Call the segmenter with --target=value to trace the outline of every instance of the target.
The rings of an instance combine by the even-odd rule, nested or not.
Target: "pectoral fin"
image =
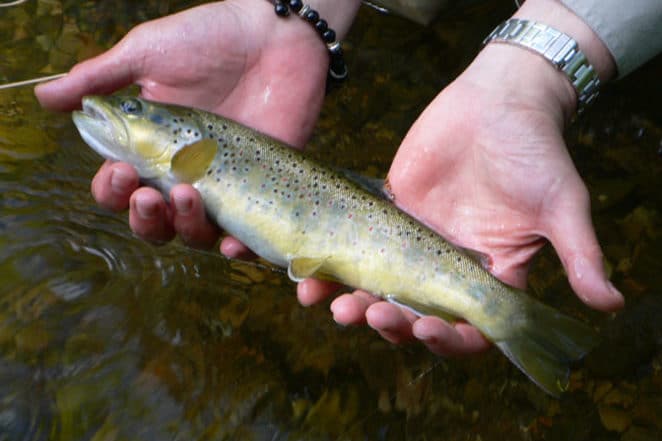
[[[327,259],[323,258],[294,258],[289,261],[288,270],[288,276],[292,281],[299,282],[307,278],[317,275],[323,265]]]
[[[217,143],[211,139],[204,139],[185,146],[175,153],[171,161],[171,173],[181,182],[192,183],[198,180],[203,176],[213,160],[217,152]]]

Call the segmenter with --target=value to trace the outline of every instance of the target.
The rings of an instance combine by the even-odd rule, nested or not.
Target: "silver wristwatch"
[[[566,75],[572,84],[577,94],[577,113],[581,114],[587,106],[593,102],[599,93],[600,81],[594,69],[589,63],[582,51],[578,47],[577,42],[569,36],[549,26],[532,21],[512,18],[497,26],[484,40],[483,44],[494,42],[508,43],[525,47],[541,55]]]

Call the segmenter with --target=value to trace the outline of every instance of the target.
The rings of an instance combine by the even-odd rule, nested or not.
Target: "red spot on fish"
[[[373,232],[373,228],[371,225],[369,228],[370,233],[372,230]]]
[[[348,216],[348,219],[352,219],[353,215],[351,212]]]

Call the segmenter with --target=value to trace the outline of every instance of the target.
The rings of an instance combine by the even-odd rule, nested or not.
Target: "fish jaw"
[[[127,127],[122,120],[106,102],[94,96],[83,97],[82,106],[82,111],[73,111],[72,119],[84,141],[98,153],[105,158],[110,160],[132,162],[133,158],[127,150],[129,139]]]

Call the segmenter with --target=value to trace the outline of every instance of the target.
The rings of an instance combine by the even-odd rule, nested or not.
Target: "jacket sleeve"
[[[618,76],[623,77],[657,55],[662,51],[662,0],[561,0],[563,4],[584,20],[603,41],[613,56],[618,69]]]

